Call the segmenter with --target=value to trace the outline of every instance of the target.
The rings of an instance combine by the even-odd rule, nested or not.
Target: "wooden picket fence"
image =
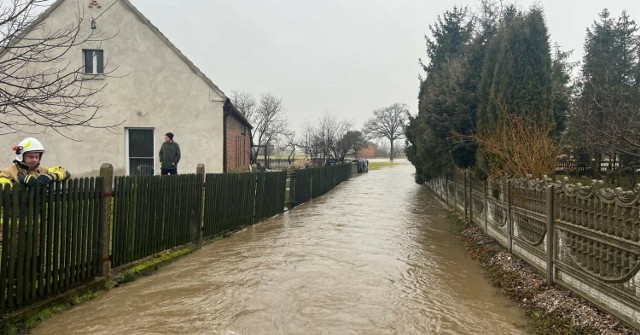
[[[359,172],[355,169],[356,164],[342,164],[330,166],[304,169],[296,171],[295,175],[293,175],[291,185],[293,185],[291,191],[294,195],[290,196],[290,206],[293,207],[308,201],[313,198],[320,196],[324,194],[342,182],[346,180],[352,175]]]
[[[115,178],[115,183],[113,203],[113,223],[111,265],[117,267],[177,246],[183,245],[197,240],[201,218],[202,198],[202,186],[198,175],[192,174],[183,175],[155,176],[124,176]]]
[[[30,189],[17,186],[12,189],[6,188],[0,191],[0,209],[2,220],[2,252],[0,258],[0,311],[5,311],[29,304],[48,296],[59,293],[95,277],[99,270],[99,255],[98,251],[102,211],[102,178],[87,178],[55,183],[48,188],[38,186]]]
[[[0,254],[0,316],[7,313],[54,296],[91,281],[100,276],[108,276],[110,269],[127,265],[166,250],[237,230],[275,215],[326,192],[348,178],[353,170],[351,164],[297,171],[288,177],[286,171],[276,172],[224,174],[204,174],[204,167],[200,166],[197,174],[158,176],[125,176],[112,178],[113,170],[110,164],[103,164],[100,177],[74,179],[53,183],[46,187],[24,188],[18,185],[0,190],[1,249]]]

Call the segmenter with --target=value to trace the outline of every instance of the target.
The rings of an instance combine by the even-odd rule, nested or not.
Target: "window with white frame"
[[[95,49],[83,49],[84,65],[84,72],[90,74],[104,74],[104,63],[103,50]]]
[[[126,141],[126,146],[128,157],[129,158],[128,167],[129,175],[136,176],[141,176],[154,175],[154,166],[155,158],[154,154],[155,150],[154,145],[154,128],[124,128],[128,134]]]

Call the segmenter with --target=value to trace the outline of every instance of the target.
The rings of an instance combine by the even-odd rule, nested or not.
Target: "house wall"
[[[250,130],[245,127],[237,118],[230,116],[226,117],[226,137],[225,141],[226,149],[226,163],[225,172],[232,171],[248,170],[250,162],[249,163],[250,137]]]
[[[81,67],[83,63],[82,49],[104,49],[105,77],[86,80],[82,84],[96,88],[105,86],[96,98],[104,107],[99,110],[97,119],[90,121],[90,125],[97,128],[75,127],[69,130],[62,130],[63,136],[49,129],[43,134],[34,134],[43,144],[46,149],[42,164],[46,166],[62,165],[78,177],[98,174],[100,165],[105,162],[113,164],[115,175],[125,175],[128,162],[126,143],[127,128],[148,128],[154,131],[155,173],[159,174],[158,152],[166,132],[170,131],[175,134],[174,140],[181,145],[182,157],[178,169],[179,173],[195,173],[197,163],[203,163],[207,172],[223,172],[223,105],[226,98],[223,93],[210,85],[201,77],[147,25],[122,2],[118,1],[98,19],[94,39],[101,40],[74,47],[57,63],[41,64],[46,67],[67,65]],[[105,3],[101,0],[102,8],[89,8],[90,0],[68,0],[61,3],[44,22],[46,28],[54,30],[74,22],[76,16],[84,16],[82,34],[90,33],[90,17],[97,17],[113,2]],[[16,133],[1,137],[3,145],[0,159],[10,165],[14,157],[11,147],[30,134]],[[115,126],[110,130],[99,128],[104,126]],[[42,30],[34,30],[29,34],[39,34]]]
[[[375,158],[376,156],[376,148],[375,144],[371,143],[369,143],[366,147],[361,149],[359,152],[360,159],[361,158],[367,159],[371,158]]]

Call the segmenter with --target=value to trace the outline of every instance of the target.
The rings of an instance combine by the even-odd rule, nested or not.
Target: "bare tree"
[[[250,123],[257,118],[257,102],[254,96],[250,93],[244,92],[232,91],[230,99],[233,104],[247,119]]]
[[[397,103],[387,107],[378,109],[373,112],[374,116],[365,123],[363,131],[368,137],[378,139],[385,138],[389,140],[390,144],[390,160],[393,161],[394,157],[394,141],[400,139],[404,138],[404,131],[409,119],[409,110],[407,105]]]
[[[310,124],[308,122],[303,131],[302,138],[298,140],[298,146],[304,149],[305,154],[312,158],[316,158],[320,156],[321,142],[320,138],[316,134],[316,129]]]
[[[299,147],[304,148],[306,154],[310,155],[311,158],[332,159],[343,161],[347,153],[351,152],[350,151],[349,143],[345,138],[352,129],[352,122],[347,120],[340,120],[330,115],[326,115],[321,118],[313,125],[307,125],[303,134],[303,138],[299,140]]]
[[[73,127],[111,128],[116,126],[98,125],[91,121],[99,118],[98,111],[102,106],[95,98],[105,85],[91,87],[85,80],[83,68],[66,59],[70,51],[88,41],[100,43],[93,35],[94,31],[82,33],[81,28],[84,18],[79,16],[65,27],[51,30],[36,18],[51,1],[45,0],[7,0],[0,3],[0,84],[0,135],[17,132],[38,133],[51,129],[59,133]]]
[[[295,159],[295,153],[298,146],[298,144],[296,140],[296,136],[295,132],[289,132],[285,137],[285,142],[284,149],[290,148],[290,150],[287,159],[289,164],[292,164]]]
[[[640,108],[638,104],[640,93],[636,88],[624,95],[626,101],[622,99],[613,99],[616,97],[606,97],[610,100],[600,101],[594,97],[588,106],[577,105],[571,118],[570,133],[588,148],[597,152],[607,153],[624,154],[636,157],[640,156]]]
[[[339,146],[340,142],[348,131],[352,129],[352,122],[347,120],[339,120],[333,116],[327,115],[320,120],[318,129],[322,135],[324,146],[323,150],[324,157],[340,160],[341,156],[341,149]]]
[[[256,163],[260,147],[264,149],[265,161],[267,158],[267,148],[271,145],[275,144],[279,138],[287,136],[290,132],[288,128],[287,120],[284,114],[284,106],[281,98],[275,96],[270,93],[263,93],[258,101],[250,94],[245,92],[233,92],[231,98],[232,103],[244,115],[254,128],[251,134],[252,151],[251,162]]]
[[[336,157],[339,161],[344,162],[345,158],[349,155],[355,155],[360,149],[364,147],[366,143],[362,134],[360,131],[349,130],[342,136],[340,140],[336,143],[335,152]]]

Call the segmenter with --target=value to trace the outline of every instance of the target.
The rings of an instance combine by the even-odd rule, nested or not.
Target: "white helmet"
[[[32,137],[27,137],[21,141],[18,145],[13,147],[16,154],[16,161],[23,163],[23,154],[27,152],[37,152],[41,153],[40,158],[42,158],[42,155],[45,151],[43,146],[40,141]]]

